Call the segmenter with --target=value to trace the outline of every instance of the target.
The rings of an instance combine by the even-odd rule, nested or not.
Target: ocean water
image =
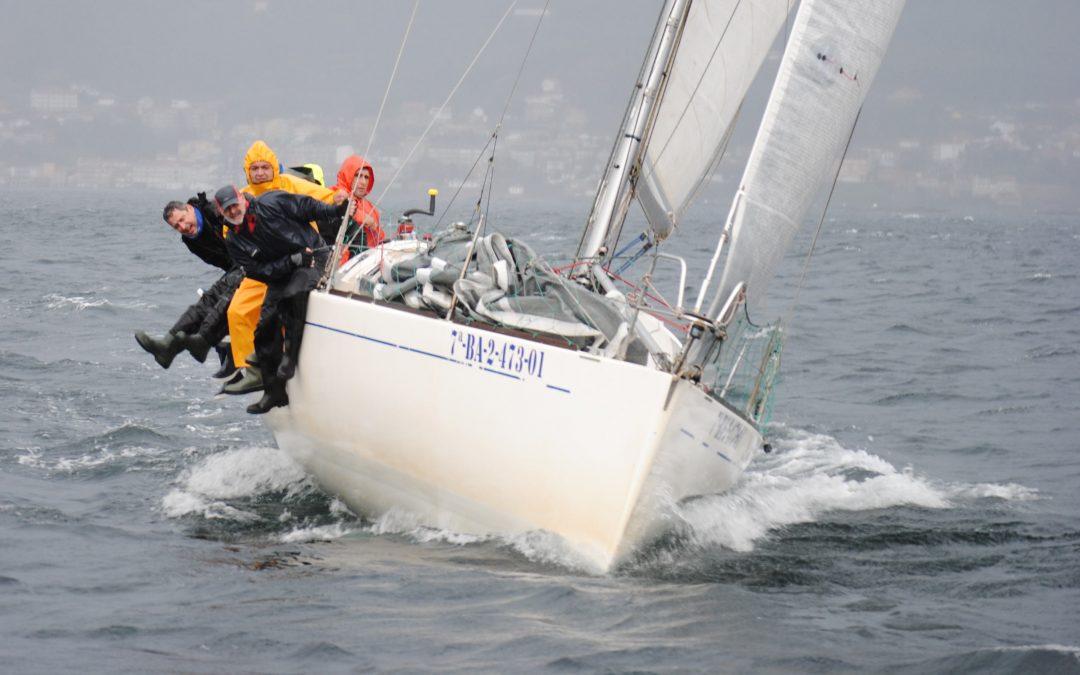
[[[686,532],[655,543],[609,576],[589,576],[549,535],[481,538],[416,528],[405,512],[367,521],[321,491],[278,449],[260,419],[244,414],[245,399],[215,400],[214,366],[182,357],[162,371],[131,337],[136,329],[162,333],[216,274],[185,250],[159,218],[165,200],[184,195],[0,192],[0,266],[0,670],[13,673],[466,672],[1080,673],[1080,337],[1080,216],[835,211],[824,223],[804,279],[800,252],[774,284],[776,298],[795,298],[770,434],[775,452],[757,458],[736,489],[683,505]],[[556,261],[576,245],[580,212],[521,211],[492,214]],[[710,223],[692,223],[672,246],[694,265],[711,255]]]

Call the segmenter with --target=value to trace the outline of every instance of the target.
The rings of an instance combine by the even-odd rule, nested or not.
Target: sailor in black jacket
[[[337,206],[327,204],[304,195],[273,191],[254,197],[240,193],[234,185],[222,187],[215,195],[215,203],[230,226],[227,244],[230,255],[249,277],[267,284],[267,291],[255,332],[255,361],[263,376],[264,394],[261,400],[247,408],[248,413],[261,414],[275,407],[287,405],[286,382],[294,374],[304,327],[309,292],[316,287],[329,257],[329,251],[311,221],[341,219],[348,207],[347,201]]]
[[[161,338],[152,337],[140,330],[134,336],[141,347],[152,354],[159,365],[167,369],[177,354],[186,349],[200,362],[204,362],[210,347],[218,344],[228,334],[227,309],[234,292],[244,276],[243,270],[232,262],[225,240],[223,219],[203,192],[185,202],[171,201],[163,209],[163,220],[181,235],[181,240],[190,251],[209,265],[220,268],[224,273],[211,287],[204,292],[196,303],[188,307],[170,330]],[[214,377],[228,376],[234,370],[229,359]]]
[[[218,267],[226,273],[235,267],[227,250],[225,241],[224,220],[215,207],[207,198],[205,192],[199,192],[196,196],[188,199],[186,205],[174,201],[167,204],[163,213],[163,217],[167,223],[181,234],[181,241],[192,253],[210,265]],[[182,211],[173,216],[174,211]]]

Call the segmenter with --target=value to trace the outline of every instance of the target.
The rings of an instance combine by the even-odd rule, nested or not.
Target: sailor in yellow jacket
[[[241,394],[261,390],[263,386],[261,374],[257,369],[249,367],[246,360],[254,351],[254,335],[266,290],[266,285],[246,277],[237,289],[228,308],[227,314],[233,358],[237,367],[243,369],[241,376],[225,385],[222,391],[229,394]],[[346,194],[334,191],[307,180],[280,173],[280,163],[275,153],[261,140],[256,140],[245,154],[244,167],[249,184],[241,191],[256,196],[274,190],[281,190],[297,194],[307,195],[326,203],[338,204],[346,198]]]

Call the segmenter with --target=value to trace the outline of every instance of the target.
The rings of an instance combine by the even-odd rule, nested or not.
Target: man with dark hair
[[[224,273],[200,298],[196,303],[188,307],[170,330],[161,338],[151,337],[141,330],[134,334],[139,345],[154,356],[156,362],[164,368],[168,368],[177,354],[186,349],[198,362],[204,362],[210,347],[218,344],[228,332],[226,312],[234,292],[244,277],[243,270],[232,262],[225,241],[224,223],[220,215],[202,192],[187,202],[171,201],[166,204],[162,215],[166,223],[181,235],[181,240],[192,253],[208,264],[222,269]],[[226,358],[215,377],[231,375],[231,358]]]
[[[265,283],[268,287],[254,335],[255,360],[262,373],[264,396],[246,409],[248,413],[259,414],[289,403],[285,384],[295,371],[305,321],[308,293],[316,287],[329,257],[328,247],[309,222],[343,217],[349,206],[347,201],[335,206],[321,202],[309,196],[272,190],[257,197],[245,195],[232,184],[217,190],[214,201],[231,229],[226,243],[232,259],[243,269],[247,277]]]

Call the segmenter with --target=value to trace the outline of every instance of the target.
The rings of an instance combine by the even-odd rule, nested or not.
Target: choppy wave
[[[27,449],[17,459],[18,463],[30,467],[44,469],[52,473],[70,474],[75,475],[89,472],[95,477],[101,477],[101,469],[115,469],[109,473],[136,470],[138,466],[159,461],[167,463],[165,452],[159,448],[143,447],[132,447],[118,450],[97,450],[72,457],[53,458],[46,455],[38,448]]]
[[[182,471],[171,490],[160,499],[160,510],[165,516],[185,524],[191,536],[226,541],[241,539],[269,543],[291,544],[334,540],[347,536],[361,527],[362,523],[342,502],[321,492],[307,474],[285,453],[273,447],[257,446],[230,449],[207,456],[197,457],[194,463]]]
[[[275,448],[254,447],[227,451],[206,458],[184,472],[179,480],[180,486],[169,492],[162,500],[162,509],[165,515],[174,518],[194,514],[213,519],[223,518],[247,521],[260,519],[258,515],[230,505],[229,501],[270,492],[296,493],[307,488],[306,476],[303,470],[284,453]]]
[[[899,469],[883,459],[864,450],[846,448],[830,436],[789,429],[787,438],[780,438],[772,454],[756,460],[744,475],[739,485],[729,492],[688,502],[680,510],[680,515],[690,527],[693,540],[700,545],[719,545],[735,551],[751,551],[754,545],[775,531],[790,525],[814,522],[828,513],[866,511],[908,506],[929,509],[947,509],[966,499],[989,498],[1023,500],[1035,498],[1037,491],[1017,485],[945,483],[920,474],[910,468]]]
[[[53,293],[45,295],[43,299],[46,303],[46,308],[50,310],[63,310],[70,309],[77,312],[92,308],[103,307],[111,304],[109,300],[102,298],[90,298],[82,296],[66,296]]]
[[[883,672],[905,675],[913,675],[917,673],[942,673],[946,672],[967,673],[1080,673],[1080,647],[1049,644],[993,648],[973,651],[887,668]]]
[[[790,526],[813,523],[838,513],[878,511],[906,507],[943,511],[979,499],[1022,501],[1038,498],[1035,490],[1016,484],[974,484],[942,482],[908,468],[899,468],[866,450],[845,448],[832,436],[799,430],[783,430],[773,453],[757,459],[734,489],[721,494],[694,499],[674,508],[684,527],[664,554],[672,558],[691,557],[714,547],[745,554]],[[541,531],[503,537],[481,536],[428,527],[407,511],[392,509],[368,524],[361,521],[339,500],[322,494],[301,468],[283,452],[273,447],[248,447],[206,456],[186,470],[160,504],[163,512],[169,518],[195,518],[223,523],[218,535],[228,538],[240,528],[283,543],[330,541],[361,531],[376,535],[402,535],[420,543],[438,542],[456,546],[487,545],[494,541],[532,561],[588,572],[592,565],[557,536]]]
[[[82,478],[99,478],[117,473],[143,470],[155,467],[168,467],[172,464],[170,443],[167,438],[148,428],[130,422],[99,435],[67,442],[48,448],[35,447],[22,449],[15,459],[18,464],[51,474],[66,475]]]
[[[278,540],[283,543],[303,543],[336,540],[348,535],[355,531],[355,527],[350,527],[345,522],[339,521],[330,524],[298,527],[281,535]]]

